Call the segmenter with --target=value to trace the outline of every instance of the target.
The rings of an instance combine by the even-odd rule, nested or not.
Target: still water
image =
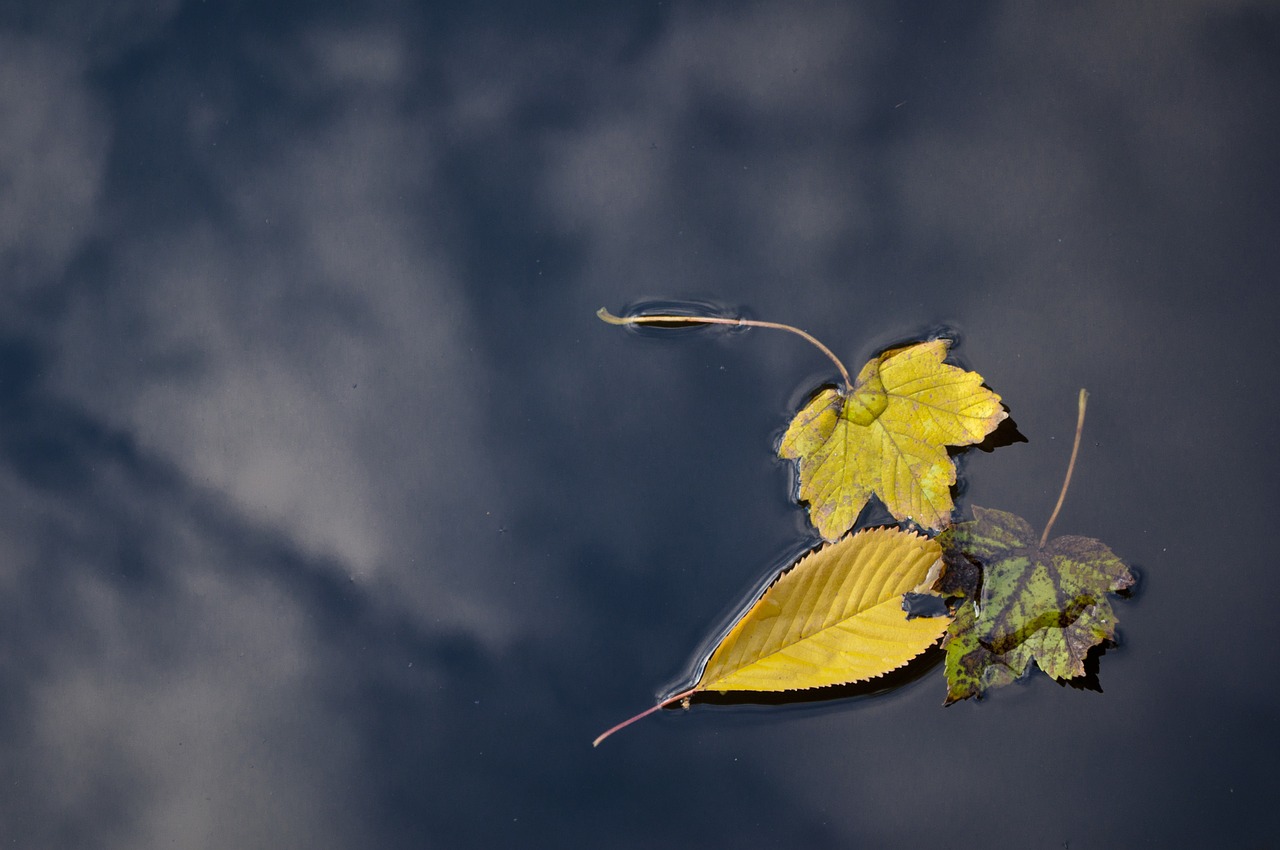
[[[425,847],[1127,847],[1269,845],[1278,680],[1266,668],[1276,597],[1268,524],[1277,512],[1275,324],[1278,273],[1280,17],[1269,3],[1075,4],[1067,9],[980,4],[944,11],[829,3],[559,5],[120,3],[67,0],[0,7],[0,677],[0,843],[24,848]],[[886,692],[787,704],[703,702],[648,718],[592,750],[594,736],[686,679],[723,626],[779,567],[815,541],[773,445],[794,411],[834,370],[816,350],[771,331],[627,333],[595,318],[658,298],[803,326],[854,368],[889,344],[948,331],[958,360],[1000,392],[1026,441],[962,456],[959,503],[1010,510],[1041,526],[1052,509],[1070,449],[1078,387],[1091,391],[1084,445],[1057,532],[1101,538],[1140,573],[1138,594],[1117,604],[1121,642],[1100,658],[1095,689],[1063,687],[1042,676],[947,709],[936,666]]]

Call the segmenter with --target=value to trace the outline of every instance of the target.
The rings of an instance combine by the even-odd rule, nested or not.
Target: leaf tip
[[[629,322],[624,318],[613,315],[606,307],[601,307],[596,314],[601,320],[609,324],[616,325],[623,325]]]

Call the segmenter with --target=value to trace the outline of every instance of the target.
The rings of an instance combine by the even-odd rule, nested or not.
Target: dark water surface
[[[1261,847],[1275,842],[1278,679],[1270,668],[1277,594],[1271,525],[1280,510],[1275,287],[1280,277],[1280,11],[1264,2],[973,4],[946,10],[838,3],[370,4],[22,1],[0,5],[0,844],[22,848],[435,847]],[[939,669],[886,695],[783,706],[701,704],[649,718],[593,750],[590,739],[679,681],[706,640],[781,561],[814,541],[771,445],[797,404],[834,372],[815,350],[779,332],[631,334],[594,317],[648,299],[692,299],[809,329],[855,368],[885,345],[949,327],[961,340],[956,356],[1004,396],[1026,442],[965,456],[962,500],[1045,522],[1066,466],[1079,386],[1092,392],[1081,459],[1057,533],[1097,536],[1139,569],[1140,592],[1118,606],[1122,643],[1100,659],[1101,693],[1059,686],[1044,676],[946,710]]]

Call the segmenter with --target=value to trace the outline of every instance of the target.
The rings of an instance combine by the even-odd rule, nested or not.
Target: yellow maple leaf
[[[781,691],[862,682],[899,668],[938,641],[951,619],[946,617],[908,619],[903,607],[905,594],[931,585],[943,552],[937,542],[922,535],[891,527],[866,529],[807,554],[773,584],[723,638],[710,657],[696,685],[600,735],[596,742],[653,711],[702,691]]]
[[[798,498],[809,503],[811,521],[826,540],[834,540],[850,528],[871,495],[877,495],[897,520],[912,520],[926,530],[947,526],[953,507],[950,491],[957,474],[945,447],[978,443],[1007,416],[996,393],[984,387],[981,375],[944,363],[950,341],[939,339],[887,351],[865,365],[851,390],[825,389],[810,400],[791,422],[780,444],[779,456],[796,460],[800,482]]]

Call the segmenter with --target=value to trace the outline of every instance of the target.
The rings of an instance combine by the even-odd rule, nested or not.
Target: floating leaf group
[[[868,362],[855,381],[829,348],[801,329],[772,322],[687,315],[639,315],[619,318],[602,309],[599,317],[614,325],[716,324],[777,329],[795,333],[821,350],[838,367],[844,386],[821,388],[796,415],[779,443],[779,456],[796,461],[799,499],[808,504],[811,523],[828,542],[784,570],[714,648],[695,684],[598,736],[595,743],[643,716],[704,691],[791,691],[867,681],[903,666],[943,638],[948,704],[1015,681],[1035,665],[1059,681],[1085,675],[1085,659],[1094,647],[1116,639],[1116,617],[1108,595],[1125,592],[1136,582],[1129,568],[1103,542],[1083,537],[1047,538],[1066,494],[1079,447],[1087,393],[1081,391],[1075,442],[1059,501],[1039,539],[1026,521],[1010,513],[974,507],[974,520],[951,524],[956,469],[946,449],[981,443],[1007,416],[1000,397],[977,374],[945,362],[950,342],[938,338],[891,349]],[[894,526],[848,531],[873,495],[902,523],[914,523],[923,533]],[[941,616],[908,616],[909,596],[931,593]]]

